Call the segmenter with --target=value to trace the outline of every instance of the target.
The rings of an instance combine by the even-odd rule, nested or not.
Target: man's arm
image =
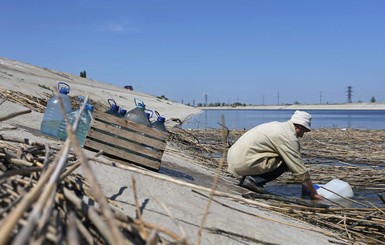
[[[303,181],[302,182],[302,190],[304,193],[304,188],[310,192],[312,199],[314,199],[318,200],[323,199],[322,196],[319,195],[313,185],[312,181],[310,180],[305,180]]]

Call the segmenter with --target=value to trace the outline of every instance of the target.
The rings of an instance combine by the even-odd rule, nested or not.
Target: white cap
[[[302,111],[296,110],[292,116],[290,120],[292,123],[301,125],[308,129],[310,132],[311,128],[311,120],[312,118],[310,114],[304,111]]]

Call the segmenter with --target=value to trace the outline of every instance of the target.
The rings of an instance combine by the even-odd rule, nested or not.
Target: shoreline
[[[154,172],[132,167],[120,168],[113,162],[102,156],[98,157],[99,161],[88,159],[97,183],[105,197],[112,200],[111,204],[130,218],[136,214],[139,200],[145,221],[159,226],[168,231],[175,231],[176,236],[183,238],[189,244],[197,243],[194,234],[200,233],[202,211],[209,203],[208,195],[212,192],[212,180],[216,178],[218,163],[207,154],[211,148],[201,142],[207,141],[192,137],[191,132],[175,128],[174,138],[170,138],[162,158],[162,171]],[[291,212],[292,207],[284,208],[285,214],[280,213],[274,208],[276,204],[263,201],[244,199],[241,195],[245,190],[237,185],[238,181],[223,174],[218,179],[217,190],[227,194],[216,198],[218,202],[211,203],[209,216],[205,222],[201,244],[217,244],[274,243],[278,244],[303,242],[309,244],[324,244],[357,241],[356,237],[340,238],[340,228],[335,226],[327,228],[315,225],[314,220],[320,219],[315,212],[314,216],[306,215],[307,220],[298,220],[298,212]],[[60,73],[24,65],[19,65],[26,70],[9,69],[5,71],[6,78],[0,77],[0,89],[21,92],[6,94],[9,98],[17,96],[16,102],[4,101],[1,113],[6,116],[12,113],[26,110],[26,104],[33,112],[9,119],[3,123],[3,130],[10,139],[17,139],[14,146],[8,142],[3,147],[13,146],[6,152],[24,152],[27,146],[36,142],[43,146],[40,150],[34,146],[29,154],[39,156],[48,155],[43,150],[44,146],[51,145],[50,153],[51,157],[62,148],[63,143],[57,140],[40,134],[40,123],[44,114],[35,110],[34,105],[47,97],[47,87],[52,87],[60,77],[65,77],[71,84],[71,95],[81,95],[87,93],[93,100],[106,104],[108,98],[114,98],[119,105],[132,105],[132,99],[137,97],[144,98],[149,107],[160,111],[167,119],[187,117],[200,112],[202,108],[191,107],[134,91],[128,91],[122,88]],[[377,151],[381,150],[381,146],[383,135],[376,133],[372,136],[364,135],[359,138],[365,146],[357,148],[356,139],[350,134],[340,134],[347,131],[337,131],[339,136],[346,136],[354,142],[353,148],[348,151],[341,147],[342,151],[335,151],[335,145],[330,143],[330,139],[345,147],[344,141],[328,134],[324,146],[320,145],[318,138],[310,141],[316,149],[308,152],[317,152],[320,148],[339,153],[344,157],[355,157],[361,160],[365,156],[372,158]],[[159,230],[159,237],[167,241],[173,241],[171,237]],[[223,140],[218,140],[218,145],[212,148],[222,152]],[[204,135],[211,140],[218,138],[221,134],[208,135],[204,131]],[[84,203],[86,207],[94,205],[89,198],[85,196]],[[35,104],[21,103],[25,100],[30,101],[29,97],[38,99]],[[75,172],[81,176],[85,176],[81,165]],[[349,168],[348,175],[357,180],[357,175]],[[180,221],[182,232],[179,232],[174,220]],[[289,110],[288,106],[276,106],[276,109]],[[270,230],[280,230],[279,235],[269,233]],[[381,181],[375,174],[368,175],[364,172],[369,177]],[[377,144],[367,143],[367,139],[374,140]],[[271,110],[272,106],[256,106]],[[96,153],[84,150],[92,157]],[[359,213],[360,217],[370,215],[366,213]],[[166,211],[159,203],[171,209]],[[377,153],[378,158],[382,161],[383,157]],[[211,232],[222,229],[223,232]],[[229,109],[245,109],[242,107],[234,108]],[[13,193],[24,195],[14,190]],[[145,232],[153,232],[146,228]],[[0,71],[2,71],[1,62],[0,58]],[[230,208],[220,202],[225,202]],[[286,215],[293,213],[293,217]],[[325,178],[330,176],[324,173]],[[170,220],[170,211],[173,215]],[[61,222],[65,225],[66,219]],[[20,202],[15,205],[17,209]],[[247,109],[253,109],[250,105]],[[5,211],[3,217],[7,217]]]
[[[381,102],[382,103],[352,103],[330,104],[311,104],[301,105],[303,104],[295,105],[256,105],[238,106],[234,107],[230,106],[208,107],[196,107],[203,110],[385,110],[385,103]]]

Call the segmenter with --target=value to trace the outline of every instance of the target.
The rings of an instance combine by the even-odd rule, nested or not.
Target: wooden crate
[[[102,112],[95,111],[93,117],[90,130],[89,131],[85,141],[84,148],[94,151],[104,150],[103,154],[112,160],[127,165],[137,165],[154,170],[159,170],[161,163],[161,159],[164,152],[169,134],[146,126],[129,121],[125,118],[121,118]]]

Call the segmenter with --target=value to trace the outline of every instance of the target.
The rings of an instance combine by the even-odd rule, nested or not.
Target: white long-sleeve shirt
[[[272,122],[259,125],[246,132],[230,147],[227,157],[228,167],[228,172],[229,172],[236,176],[255,175],[266,173],[278,168],[281,164],[286,163],[289,170],[293,173],[295,178],[300,181],[309,180],[310,176],[308,169],[305,166],[302,159],[300,151],[300,144],[295,132],[294,124],[290,120],[286,122]]]

